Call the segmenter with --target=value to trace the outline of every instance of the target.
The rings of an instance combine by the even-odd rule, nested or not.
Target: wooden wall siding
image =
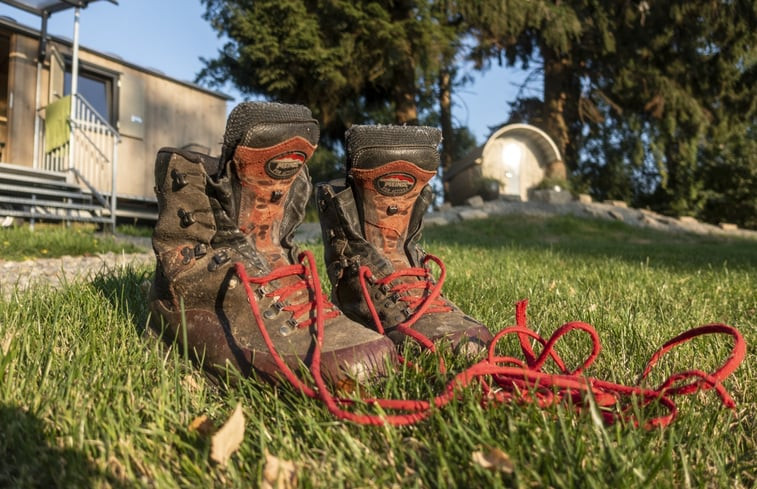
[[[19,35],[12,35],[10,40],[9,87],[9,99],[8,124],[8,139],[5,151],[5,160],[11,163],[32,166],[33,158],[33,144],[34,122],[36,79],[36,56],[38,45],[37,40]]]

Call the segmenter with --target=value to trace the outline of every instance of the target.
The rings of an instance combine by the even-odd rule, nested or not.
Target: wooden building
[[[0,219],[4,214],[19,217],[45,219],[45,207],[31,203],[60,201],[50,192],[22,195],[19,187],[52,187],[39,182],[49,176],[65,183],[71,192],[78,190],[93,198],[93,205],[113,203],[116,215],[150,218],[155,215],[153,166],[157,150],[164,146],[187,148],[219,155],[230,96],[184,81],[176,80],[155,69],[136,65],[117,56],[85,47],[74,48],[76,42],[46,35],[43,42],[40,30],[21,25],[8,17],[0,19],[0,175],[0,200]],[[86,220],[75,216],[92,215],[112,217],[107,207],[101,212],[75,206],[77,198],[68,198],[69,209],[61,215],[74,216],[73,220]],[[72,62],[76,55],[79,75],[74,97],[71,97]],[[49,211],[55,220],[60,213]]]

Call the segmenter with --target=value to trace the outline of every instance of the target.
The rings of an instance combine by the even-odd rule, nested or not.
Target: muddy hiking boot
[[[428,127],[394,126],[354,126],[346,133],[347,181],[341,185],[334,182],[318,185],[317,201],[322,229],[327,269],[332,286],[332,300],[349,317],[386,335],[399,345],[410,337],[427,347],[442,340],[448,341],[460,353],[471,355],[482,351],[493,336],[485,326],[465,314],[441,294],[440,284],[433,275],[444,272],[443,264],[419,248],[423,217],[433,197],[429,182],[439,166],[440,157],[437,149],[441,139],[439,130]]]
[[[397,354],[391,341],[343,316],[328,300],[317,305],[315,291],[321,289],[306,263],[300,264],[292,236],[302,220],[312,187],[305,163],[315,150],[319,136],[318,125],[306,107],[271,103],[244,103],[234,109],[228,118],[221,159],[166,147],[157,154],[155,176],[160,215],[153,236],[153,247],[158,261],[150,296],[151,326],[167,340],[182,343],[212,376],[223,378],[230,366],[244,376],[255,375],[274,382],[282,371],[271,349],[276,351],[288,368],[295,370],[312,362],[317,307],[321,307],[324,329],[320,367],[324,377],[332,381],[359,380],[381,374]]]

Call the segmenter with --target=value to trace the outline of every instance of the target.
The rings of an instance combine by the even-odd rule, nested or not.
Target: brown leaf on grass
[[[263,479],[261,489],[292,489],[297,487],[297,476],[295,464],[292,462],[278,458],[266,452],[265,457],[266,461],[263,473]]]
[[[472,453],[472,459],[474,463],[486,469],[493,471],[500,471],[509,474],[513,472],[514,466],[508,455],[503,451],[495,446],[491,448],[488,448],[483,451],[476,451]]]
[[[189,424],[188,429],[190,431],[194,431],[198,432],[201,436],[207,436],[214,431],[214,423],[204,414],[197,417]]]
[[[211,449],[210,458],[223,467],[225,467],[229,458],[239,447],[244,438],[245,424],[245,419],[242,412],[241,403],[238,403],[233,413],[226,422],[213,436],[211,440]]]

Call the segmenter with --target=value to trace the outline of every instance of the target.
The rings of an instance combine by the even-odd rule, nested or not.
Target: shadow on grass
[[[545,218],[526,216],[498,216],[483,220],[468,221],[442,227],[427,228],[424,233],[427,248],[432,254],[436,244],[495,249],[547,250],[573,256],[599,260],[610,258],[637,263],[649,261],[652,266],[672,268],[684,271],[713,267],[746,268],[757,268],[757,241],[745,239],[666,232],[634,227],[624,223],[580,218],[571,216],[558,216]]]
[[[96,289],[110,302],[120,316],[122,316],[133,325],[137,333],[141,335],[145,332],[149,316],[148,299],[146,285],[152,277],[152,271],[128,266],[116,273],[110,272],[98,273],[92,280],[91,284]]]
[[[107,480],[110,487],[126,487],[111,474],[104,473],[93,464],[83,453],[73,449],[52,446],[50,436],[45,434],[45,424],[40,419],[18,407],[7,405],[0,405],[0,487],[37,488],[66,487],[93,487],[96,481]]]

